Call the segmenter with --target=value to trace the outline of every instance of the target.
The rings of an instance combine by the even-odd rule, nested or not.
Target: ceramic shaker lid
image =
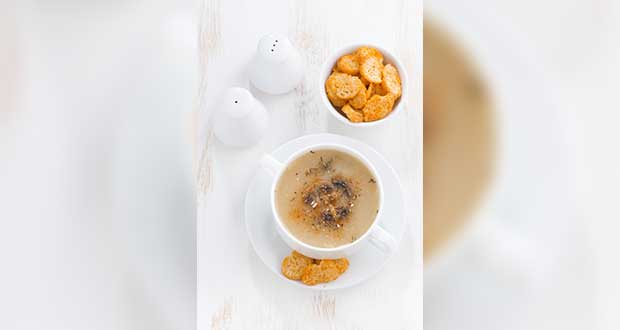
[[[215,104],[214,115],[214,132],[217,138],[223,143],[227,145],[240,147],[253,145],[259,141],[263,136],[267,129],[269,121],[269,116],[263,104],[252,95],[248,90],[238,87],[232,87],[223,92]]]
[[[259,41],[256,52],[250,65],[250,81],[255,87],[264,92],[271,94],[281,94],[289,92],[297,86],[303,78],[304,74],[304,65],[300,54],[286,37],[279,35],[266,35]]]

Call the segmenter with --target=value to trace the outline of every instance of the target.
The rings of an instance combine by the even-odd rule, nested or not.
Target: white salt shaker
[[[229,146],[240,147],[245,147],[250,146],[258,142],[263,136],[268,128],[269,120],[269,116],[263,104],[258,100],[246,89],[238,87],[233,87],[228,89],[223,93],[215,104],[214,123],[214,132],[217,138],[223,143]]]
[[[277,35],[266,35],[259,41],[257,49],[251,62],[249,71],[251,83],[257,88],[262,91],[271,94],[282,94],[290,91],[299,85],[304,75],[304,66],[301,56],[289,40],[285,37]]]

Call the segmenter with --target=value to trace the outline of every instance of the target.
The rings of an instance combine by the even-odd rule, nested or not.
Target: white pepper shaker
[[[256,88],[266,93],[275,95],[287,93],[299,85],[304,75],[304,65],[300,54],[286,37],[279,35],[266,35],[260,39],[258,46],[250,65],[250,81]]]
[[[269,121],[269,116],[263,104],[258,100],[246,89],[239,87],[232,87],[223,92],[223,93],[215,104],[214,123],[214,133],[219,140],[226,145],[236,147],[247,147],[257,143],[264,135],[268,127]]]

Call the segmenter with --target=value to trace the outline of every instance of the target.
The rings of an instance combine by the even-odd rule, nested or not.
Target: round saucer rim
[[[245,225],[249,240],[252,247],[255,252],[266,267],[279,278],[295,286],[316,291],[329,291],[349,288],[354,287],[370,279],[375,276],[385,267],[388,262],[396,253],[396,251],[389,255],[383,257],[379,266],[373,269],[365,276],[361,276],[357,279],[351,280],[348,284],[342,285],[338,285],[334,282],[318,286],[310,286],[304,285],[300,282],[291,280],[285,277],[279,272],[271,267],[262,254],[258,251],[257,246],[254,240],[254,235],[250,234],[250,229],[248,213],[248,200],[247,195],[257,183],[260,167],[255,173],[251,180],[245,195],[244,208]],[[349,146],[357,143],[368,149],[371,153],[372,157],[365,154],[364,151],[359,151],[366,156],[371,158],[376,157],[385,165],[395,179],[396,184],[394,187],[400,191],[400,211],[394,211],[401,213],[400,219],[403,229],[396,237],[397,243],[397,249],[400,248],[406,227],[406,213],[404,196],[404,192],[400,178],[395,170],[383,155],[373,148],[365,143],[346,136],[328,133],[317,133],[319,134],[304,135],[288,141],[280,145],[269,153],[273,155],[283,151],[281,150],[292,144],[308,139],[336,138],[336,143],[342,143]]]

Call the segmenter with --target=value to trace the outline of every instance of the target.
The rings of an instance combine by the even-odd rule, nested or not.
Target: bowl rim
[[[369,237],[375,228],[379,226],[379,222],[384,213],[384,207],[385,199],[383,181],[382,177],[372,162],[363,154],[354,148],[340,143],[330,142],[318,143],[307,146],[298,150],[292,154],[283,162],[283,166],[273,178],[270,191],[270,204],[276,226],[284,232],[281,235],[287,234],[282,239],[288,245],[287,237],[298,245],[308,250],[319,253],[336,253],[349,251],[358,246]],[[295,236],[283,222],[277,210],[276,195],[276,189],[282,176],[289,164],[293,162],[306,153],[313,150],[337,150],[352,156],[364,164],[376,180],[379,193],[379,211],[376,215],[372,223],[364,233],[354,241],[343,245],[328,248],[324,247],[318,247],[305,242]],[[293,250],[297,248],[289,245]]]
[[[404,106],[405,101],[408,95],[408,80],[407,73],[404,66],[398,57],[391,51],[383,47],[370,43],[354,43],[341,47],[331,53],[323,63],[320,70],[318,80],[319,90],[322,92],[320,97],[324,105],[335,118],[346,125],[354,127],[367,127],[380,125],[390,120],[399,113]],[[366,46],[375,48],[383,54],[385,63],[394,65],[397,69],[401,79],[401,85],[402,93],[391,112],[385,117],[377,121],[356,123],[352,122],[340,113],[330,102],[325,91],[325,82],[339,58],[342,56],[350,53],[362,46]]]

